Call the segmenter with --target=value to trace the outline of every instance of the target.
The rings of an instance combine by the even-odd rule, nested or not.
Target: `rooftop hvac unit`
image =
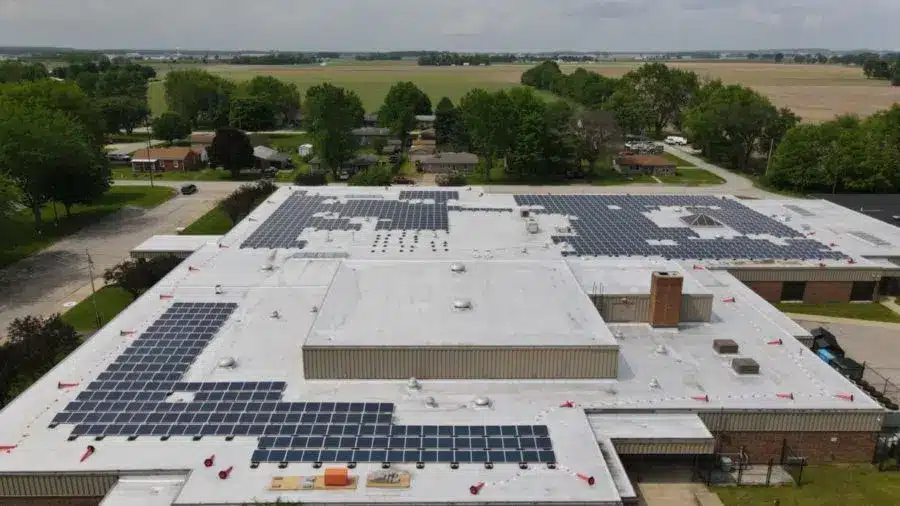
[[[736,358],[732,360],[732,367],[737,374],[742,375],[754,375],[759,374],[760,369],[758,364],[753,358]]]
[[[739,346],[734,340],[730,339],[714,339],[713,342],[713,347],[716,352],[720,354],[737,354],[739,350]]]

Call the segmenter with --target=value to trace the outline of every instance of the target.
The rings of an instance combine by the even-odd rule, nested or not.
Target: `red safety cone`
[[[163,300],[164,299],[172,299],[173,297],[173,295],[169,294],[160,294],[159,297],[159,299]]]
[[[74,387],[78,386],[79,382],[58,382],[58,389],[65,389]]]
[[[771,340],[767,342],[767,344],[772,345],[783,345],[783,341],[780,337],[779,339]]]
[[[691,398],[694,400],[705,402],[709,403],[709,399],[708,395],[704,395],[700,396],[692,396]]]
[[[478,483],[469,487],[469,490],[472,495],[478,495],[481,489],[484,487],[485,483],[483,482],[478,482]]]
[[[219,471],[218,476],[220,479],[224,480],[228,478],[232,471],[233,470],[233,466],[231,466],[223,470]]]
[[[792,393],[777,393],[776,395],[778,398],[791,400],[795,399]]]
[[[86,450],[80,459],[80,462],[83,462],[92,455],[95,451],[95,447],[91,445],[86,446]]]
[[[213,454],[204,460],[204,466],[208,468],[213,466],[214,465],[214,461],[215,455]]]
[[[573,408],[574,406],[574,401],[568,400],[559,405],[562,408]]]
[[[734,298],[736,297],[728,297],[723,299],[723,302],[728,303],[734,303],[736,299]]]
[[[594,486],[595,484],[595,478],[592,476],[585,475],[580,473],[576,473],[576,476],[586,482],[590,486]]]
[[[835,395],[837,397],[844,400],[850,401],[854,401],[854,394],[840,393]]]

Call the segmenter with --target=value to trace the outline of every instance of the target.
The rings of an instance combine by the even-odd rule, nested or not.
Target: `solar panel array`
[[[351,199],[341,203],[330,197],[297,192],[287,198],[271,216],[264,222],[242,243],[241,248],[301,248],[306,245],[297,239],[304,229],[323,230],[361,230],[360,223],[351,223],[351,218],[374,218],[378,220],[375,230],[449,230],[447,211],[447,200],[458,199],[458,193],[454,191],[401,191],[399,200],[392,200],[368,198]],[[427,199],[434,203],[409,202],[416,199],[420,200]]]
[[[553,236],[554,243],[568,243],[572,250],[567,255],[618,256],[660,256],[668,258],[688,259],[840,259],[846,256],[818,242],[807,238],[796,231],[747,207],[732,199],[709,196],[668,196],[576,195],[553,196],[547,195],[516,195],[515,199],[518,205],[539,206],[534,212],[575,216],[571,223],[575,236]],[[686,212],[705,214],[742,235],[726,239],[704,239],[687,226],[662,228],[642,214],[662,207],[682,207]],[[767,235],[784,240],[785,246],[763,238],[752,238],[747,235]],[[649,244],[647,240],[666,241],[660,244]]]
[[[286,383],[279,381],[182,382],[185,373],[237,307],[235,303],[178,303],[173,305],[52,419],[51,426],[72,425],[69,440],[81,437],[158,437],[165,440],[171,437],[189,437],[196,440],[205,437],[259,437],[259,449],[251,455],[254,462],[556,462],[546,426],[422,426],[393,424],[394,404],[381,402],[288,402],[281,399]]]

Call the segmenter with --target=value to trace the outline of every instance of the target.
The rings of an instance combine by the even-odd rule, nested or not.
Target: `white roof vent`
[[[649,386],[652,389],[656,389],[660,388],[660,384],[657,378],[654,377],[650,379]]]
[[[437,402],[434,397],[429,396],[425,398],[424,402],[427,407],[433,407],[431,408],[437,407]]]
[[[421,386],[417,379],[413,377],[408,379],[407,385],[408,389],[415,390],[419,389]]]
[[[479,396],[481,397],[476,397],[473,402],[475,406],[480,407],[489,407],[491,404],[491,399],[487,397],[483,396]]]
[[[232,357],[222,357],[218,362],[218,367],[226,369],[234,368],[236,365],[236,360]]]
[[[668,351],[665,345],[661,344],[656,347],[656,353],[660,355],[667,355]]]
[[[460,263],[454,263],[450,265],[450,270],[455,273],[461,273],[466,272],[466,267],[464,264]]]
[[[472,308],[472,304],[471,300],[467,299],[456,299],[453,303],[454,309],[459,310],[468,310]]]

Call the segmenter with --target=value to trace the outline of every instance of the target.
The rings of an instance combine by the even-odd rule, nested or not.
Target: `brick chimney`
[[[677,327],[680,321],[680,310],[682,299],[683,278],[681,274],[674,272],[653,272],[651,280],[649,312],[649,324],[654,327]]]

